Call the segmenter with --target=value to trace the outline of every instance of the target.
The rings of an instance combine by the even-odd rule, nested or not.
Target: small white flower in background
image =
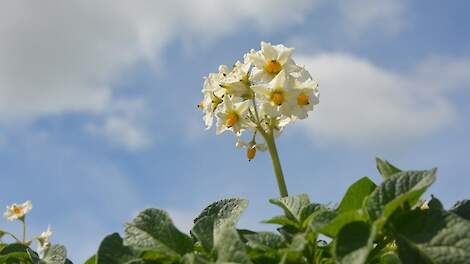
[[[49,237],[53,234],[50,225],[49,225],[47,229],[43,232],[36,238],[39,243],[39,248],[46,248],[50,246],[50,244]]]
[[[289,48],[282,45],[272,45],[266,42],[261,42],[261,50],[251,50],[243,56],[243,62],[237,60],[232,67],[221,65],[217,72],[209,74],[204,80],[204,86],[202,90],[204,97],[198,106],[204,113],[204,120],[207,130],[212,126],[214,117],[217,119],[216,133],[220,134],[225,131],[232,131],[237,138],[236,146],[246,148],[248,160],[251,160],[255,155],[257,150],[266,150],[266,143],[254,141],[257,134],[265,138],[269,133],[275,137],[279,136],[284,128],[294,121],[307,118],[309,113],[319,101],[318,83],[303,66],[297,65],[292,58],[293,48]],[[246,139],[251,136],[252,140],[248,142],[241,141],[242,133]]]
[[[29,200],[25,202],[21,204],[19,204],[13,203],[12,205],[8,206],[7,207],[5,214],[4,212],[4,216],[7,220],[11,221],[19,219],[22,220],[27,213],[32,209],[32,204]]]

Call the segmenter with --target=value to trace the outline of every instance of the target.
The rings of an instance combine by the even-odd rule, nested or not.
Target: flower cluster
[[[4,216],[7,220],[12,221],[16,220],[20,221],[23,226],[23,235],[21,240],[11,233],[6,231],[0,230],[0,240],[3,235],[9,235],[19,243],[22,243],[29,246],[33,242],[26,239],[26,225],[25,220],[27,212],[28,214],[32,209],[32,202],[29,200],[21,204],[14,203],[11,205],[6,207],[6,211],[4,212]],[[52,234],[51,226],[48,226],[47,230],[43,232],[38,236],[34,238],[38,243],[38,251],[42,252],[51,246],[49,238]]]
[[[307,118],[308,114],[319,101],[318,83],[303,66],[296,64],[292,58],[293,48],[288,48],[283,45],[273,45],[261,41],[261,50],[257,51],[253,50],[244,55],[243,62],[237,61],[231,68],[225,65],[219,66],[218,72],[209,74],[205,79],[202,91],[204,97],[198,106],[204,113],[204,119],[207,129],[211,128],[214,119],[216,119],[216,133],[220,134],[227,130],[234,133],[237,139],[237,146],[246,148],[248,160],[252,159],[256,153],[256,149],[263,151],[266,147],[265,142],[258,143],[257,132],[266,140],[266,136],[272,135],[277,136],[287,124],[297,120]],[[244,134],[248,134],[248,140],[242,140]]]

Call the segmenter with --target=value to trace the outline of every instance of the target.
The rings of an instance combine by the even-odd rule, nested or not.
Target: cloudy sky
[[[364,0],[330,1],[323,0],[261,1],[176,0],[170,1],[18,1],[3,2],[0,7],[0,165],[1,185],[0,206],[31,199],[35,205],[28,220],[32,232],[40,232],[50,223],[54,231],[53,242],[65,243],[72,259],[79,262],[92,255],[105,234],[122,230],[122,224],[143,208],[155,207],[167,209],[182,230],[188,231],[193,217],[210,202],[227,197],[247,197],[251,205],[241,221],[241,227],[270,230],[258,222],[278,212],[266,199],[278,196],[269,157],[260,153],[253,162],[247,162],[242,151],[235,149],[232,135],[215,136],[215,131],[205,131],[197,104],[201,96],[202,77],[217,69],[219,64],[231,64],[251,48],[258,48],[261,40],[295,47],[294,59],[305,66],[320,81],[321,103],[309,119],[289,127],[279,140],[278,145],[290,194],[307,192],[313,201],[337,203],[349,184],[365,174],[379,182],[374,163],[374,156],[380,156],[405,169],[439,168],[438,180],[428,194],[436,194],[448,207],[456,200],[470,198],[470,170],[468,164],[470,145],[470,26],[468,1],[450,1]],[[0,227],[18,231],[17,225],[1,220]]]

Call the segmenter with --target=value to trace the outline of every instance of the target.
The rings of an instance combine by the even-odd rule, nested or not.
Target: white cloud
[[[72,112],[84,112],[102,117],[101,124],[90,125],[103,132],[94,134],[109,135],[115,139],[122,131],[124,140],[114,141],[137,148],[144,147],[151,141],[143,140],[143,133],[136,121],[126,118],[106,115],[118,100],[112,87],[121,73],[139,61],[144,60],[158,64],[159,53],[171,42],[180,39],[188,39],[203,42],[250,26],[262,31],[277,30],[281,27],[299,23],[316,7],[326,2],[320,1],[297,0],[293,1],[252,0],[230,1],[206,0],[201,1],[177,0],[168,2],[158,1],[69,1],[65,2],[47,1],[33,2],[20,0],[4,3],[0,11],[0,102],[0,124],[33,121],[41,117]],[[387,1],[387,5],[369,3],[358,12],[357,8],[365,4],[349,1],[344,4],[337,4],[344,19],[353,21],[360,29],[371,22],[384,17],[394,17],[400,10],[398,2]]]
[[[212,0],[198,1],[178,0],[169,2],[157,1],[69,1],[65,2],[49,1],[32,2],[28,1],[14,1],[3,4],[0,10],[0,99],[0,124],[31,121],[46,116],[74,112],[84,112],[102,116],[104,124],[96,125],[103,133],[115,139],[123,132],[123,140],[113,140],[135,148],[144,147],[149,141],[142,140],[142,131],[128,118],[103,115],[110,112],[117,100],[113,87],[113,82],[118,81],[118,75],[142,59],[158,64],[158,55],[167,44],[175,39],[196,37],[200,40],[225,34],[251,24],[259,29],[268,30],[281,24],[289,24],[300,22],[309,10],[311,5],[310,1],[303,0],[291,1],[247,1],[228,2]]]
[[[152,139],[148,134],[144,126],[143,125],[145,117],[145,102],[142,100],[135,100],[128,99],[126,100],[116,100],[110,108],[105,112],[102,115],[99,122],[90,122],[85,127],[85,131],[93,135],[100,136],[112,143],[126,148],[131,151],[141,150],[149,146],[153,143]]]
[[[418,65],[410,74],[402,74],[384,69],[364,59],[345,54],[333,53],[325,53],[317,56],[299,56],[298,61],[304,64],[320,81],[321,103],[308,120],[300,123],[304,125],[306,131],[316,143],[327,142],[332,142],[354,144],[391,145],[409,139],[420,138],[446,126],[456,119],[457,113],[449,97],[449,92],[455,87],[470,84],[470,77],[464,72],[470,70],[470,60],[464,60],[435,58]]]
[[[383,0],[379,1],[373,0],[349,0],[347,1],[338,1],[339,12],[342,16],[344,24],[343,27],[348,33],[357,36],[361,33],[369,29],[378,27],[390,33],[396,33],[404,27],[405,23],[404,21],[405,1],[401,0]]]

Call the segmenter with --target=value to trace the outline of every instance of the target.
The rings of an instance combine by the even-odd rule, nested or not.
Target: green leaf
[[[356,264],[360,264],[365,263],[369,254],[373,247],[373,240],[375,233],[372,228],[368,223],[360,221],[355,221],[357,222],[352,222],[346,225],[339,231],[336,243],[334,250],[335,256],[339,263]]]
[[[216,216],[205,216],[207,217],[200,218],[196,224],[194,226],[191,231],[191,234],[193,234],[201,244],[204,249],[208,252],[209,252],[213,249],[214,239],[214,228],[216,220]]]
[[[340,204],[337,209],[337,212],[340,213],[345,212],[351,210],[356,210],[362,208],[363,204],[365,198],[375,190],[377,186],[374,182],[367,177],[364,177],[357,181],[349,187]]]
[[[84,264],[96,264],[96,255],[91,256],[88,260],[86,260]]]
[[[384,254],[380,257],[380,264],[402,264],[402,262],[399,257],[395,252],[388,252]]]
[[[401,170],[396,167],[388,162],[388,161],[380,159],[381,158],[376,157],[376,165],[379,172],[382,176],[385,180],[386,179],[395,174],[401,172]]]
[[[470,222],[454,214],[439,210],[421,210],[417,209],[402,217],[401,221],[394,222],[398,236],[398,243],[400,256],[405,263],[409,263],[405,259],[417,259],[421,258],[424,262],[430,260],[434,263],[439,264],[450,263],[457,264],[470,263]]]
[[[15,243],[11,244],[5,245],[4,246],[0,251],[0,263],[6,263],[10,264],[21,263],[33,263],[33,257],[35,257],[34,260],[36,264],[38,261],[37,257],[36,259],[37,254],[35,255],[30,254],[31,249],[25,245],[20,243]]]
[[[360,210],[353,210],[344,212],[338,215],[337,216],[326,223],[319,229],[320,232],[330,237],[336,237],[341,228],[347,224],[357,221],[367,221],[367,216],[362,209],[358,209]]]
[[[463,200],[458,202],[449,210],[453,213],[458,215],[463,218],[467,220],[470,220],[470,200]]]
[[[319,211],[323,209],[326,209],[323,205],[315,203],[311,203],[303,208],[301,211],[300,218],[302,224],[306,224],[305,223],[312,214]]]
[[[398,236],[397,235],[396,240],[398,247],[398,252],[397,252],[402,262],[407,263],[417,263],[430,264],[434,264],[425,253],[420,251],[418,247],[411,242],[402,237]]]
[[[273,217],[270,219],[262,221],[264,223],[268,224],[287,225],[295,227],[299,227],[299,224],[284,215],[280,215],[282,216],[277,216]]]
[[[244,243],[241,240],[236,229],[229,225],[225,225],[221,227],[219,232],[215,235],[214,240],[214,249],[217,254],[217,263],[233,263],[250,264],[252,263],[248,257]]]
[[[44,257],[40,260],[39,264],[65,264],[67,260],[67,256],[66,249],[64,246],[60,245],[51,245],[44,253]]]
[[[248,205],[248,201],[244,199],[231,198],[233,199],[226,199],[218,201],[206,207],[200,215],[194,220],[195,224],[191,231],[192,234],[198,239],[205,250],[209,252],[213,249],[214,243],[214,237],[222,225],[231,226],[235,226],[239,219],[241,214],[246,208]]]
[[[201,256],[197,255],[194,253],[187,253],[187,254],[183,256],[182,261],[183,264],[207,264],[212,263],[205,259]]]
[[[0,255],[0,263],[5,264],[19,264],[17,263],[24,264],[35,264],[37,263],[33,263],[28,253],[24,252],[14,252],[4,255]]]
[[[145,250],[152,250],[165,253],[168,255],[182,255],[191,251],[193,247],[191,238],[177,229],[168,215],[165,211],[157,209],[146,209],[130,222],[125,225],[125,232],[124,245],[134,247]]]
[[[28,248],[27,251],[30,258],[32,262],[33,263],[35,264],[40,263],[40,258],[37,252],[34,251],[30,248]],[[67,264],[67,262],[65,263]]]
[[[86,262],[86,264],[89,262],[99,264],[114,264],[129,263],[141,260],[139,256],[142,251],[135,250],[130,247],[123,245],[123,240],[118,233],[114,233],[104,238],[99,247],[97,254]]]
[[[287,217],[292,220],[298,223],[301,223],[302,214],[302,210],[307,206],[311,203],[310,202],[307,194],[300,194],[300,195],[284,197],[276,199],[270,199],[269,201],[273,204],[277,205],[282,208],[285,212]]]
[[[303,257],[303,253],[307,244],[307,240],[305,239],[304,234],[298,234],[293,237],[291,242],[288,246],[287,248],[279,249],[279,252],[284,255],[283,256],[281,263],[304,263],[299,260]]]
[[[319,232],[326,226],[331,223],[331,221],[337,217],[338,215],[335,211],[329,210],[322,210],[320,211],[315,213],[310,216],[310,227],[313,232]]]
[[[204,209],[199,216],[194,219],[194,223],[197,223],[201,218],[208,216],[214,216],[219,219],[233,220],[235,225],[238,220],[241,214],[246,208],[248,206],[248,202],[246,199],[234,198],[224,199],[213,203]]]
[[[436,210],[442,210],[444,209],[442,204],[441,201],[432,195],[431,194],[431,199],[427,204],[429,208],[429,209]]]
[[[7,245],[0,251],[0,255],[5,255],[16,252],[28,252],[28,247],[23,244],[19,243],[15,243]]]
[[[388,178],[374,191],[371,194],[366,201],[367,210],[372,221],[381,217],[388,218],[395,210],[406,202],[413,206],[419,199],[419,198],[435,180],[436,169],[424,171],[409,171],[396,173]]]
[[[261,250],[266,251],[278,249],[286,246],[283,237],[277,234],[269,232],[259,232],[257,233],[248,235],[244,235],[247,240],[247,245],[251,247],[252,248]]]

